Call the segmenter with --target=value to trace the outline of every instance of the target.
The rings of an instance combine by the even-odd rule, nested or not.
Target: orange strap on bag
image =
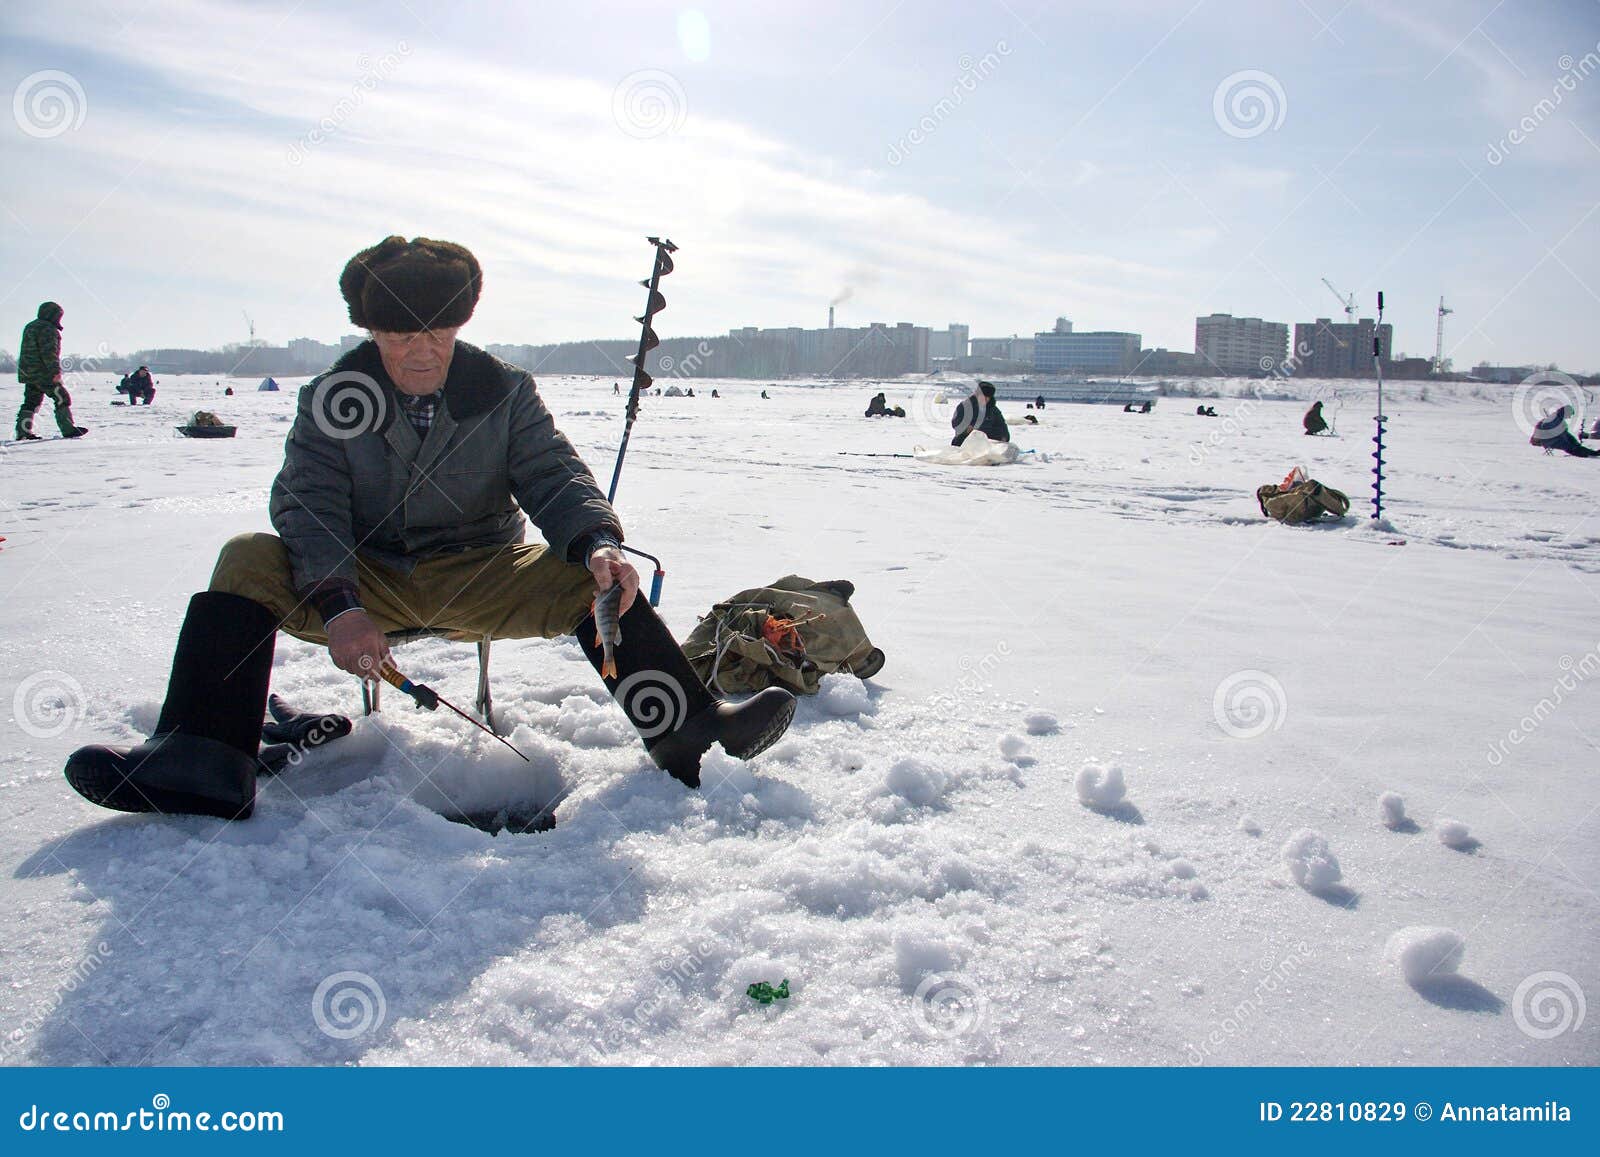
[[[764,640],[776,650],[794,652],[803,654],[805,648],[798,631],[798,623],[792,619],[775,617],[769,614],[764,622],[762,630]]]

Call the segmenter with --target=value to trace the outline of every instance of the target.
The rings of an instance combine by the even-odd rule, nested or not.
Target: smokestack
[[[831,330],[834,328],[834,306],[830,304],[828,312],[828,329]]]

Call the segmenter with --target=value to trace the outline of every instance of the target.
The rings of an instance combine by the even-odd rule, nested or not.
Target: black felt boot
[[[240,596],[217,591],[193,595],[179,636],[165,703],[152,738],[132,749],[97,746],[82,747],[69,758],[64,774],[74,789],[93,803],[119,811],[209,815],[230,819],[246,819],[253,810],[258,752],[278,621],[264,606]]]
[[[700,759],[715,742],[734,758],[750,759],[773,744],[786,731],[795,711],[794,695],[781,688],[769,688],[739,703],[718,699],[703,685],[690,662],[646,598],[640,595],[620,621],[622,642],[613,650],[618,677],[602,679],[640,734],[655,764],[691,788],[700,786]],[[602,660],[602,649],[596,642],[596,628],[592,613],[576,629],[580,644],[598,673]]]

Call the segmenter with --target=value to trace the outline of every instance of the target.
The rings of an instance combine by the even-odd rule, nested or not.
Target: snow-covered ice
[[[695,383],[697,398],[646,399],[618,494],[630,540],[666,562],[663,616],[681,638],[719,598],[789,573],[855,582],[853,605],[888,664],[873,679],[832,678],[779,744],[749,765],[713,752],[699,793],[656,772],[572,639],[494,644],[495,703],[532,766],[447,714],[419,712],[399,698],[262,790],[247,824],[116,815],[86,805],[60,779],[65,755],[83,742],[132,742],[156,721],[182,609],[231,533],[268,528],[265,506],[299,382],[263,395],[252,382],[162,376],[154,408],[110,408],[111,375],[72,382],[87,439],[0,449],[0,703],[7,707],[0,770],[0,1059],[25,1064],[475,1063],[1178,1064],[1215,1035],[1207,1064],[1600,1064],[1600,1018],[1541,1040],[1518,1028],[1512,994],[1542,972],[1600,993],[1600,783],[1594,778],[1594,607],[1600,575],[1600,465],[1533,453],[1504,388],[1398,384],[1387,394],[1390,527],[1368,526],[1371,389],[1358,383],[1292,383],[1300,401],[1244,399],[1244,382],[1197,382],[1231,423],[1194,417],[1194,398],[1168,398],[1136,421],[1113,407],[1053,406],[1017,435],[1022,461],[977,469],[862,456],[948,440],[948,408],[914,405],[925,383]],[[1470,934],[1476,994],[1372,982],[1394,929],[1442,926]],[[610,378],[540,381],[557,421],[595,468],[607,472],[620,430]],[[1351,518],[1317,528],[1287,528],[1261,519],[1253,490],[1297,465],[1353,497]],[[293,704],[357,713],[358,692],[318,649],[281,637],[272,679]],[[1374,800],[1393,789],[1426,816],[1466,816],[1493,837],[1467,857],[1374,823]],[[1278,852],[1302,828],[1322,833],[1361,894],[1294,888]],[[468,705],[477,677],[472,646],[430,640],[400,651],[407,672]],[[1273,678],[1273,726],[1245,739],[1217,726],[1215,692],[1245,672]],[[555,804],[553,832],[493,837],[443,818],[459,807]],[[1078,775],[1085,763],[1128,768],[1132,799],[1102,811],[1079,804]],[[1337,438],[1302,436],[1304,397],[1321,388],[1342,393]],[[181,440],[170,427],[200,407],[240,426],[230,441]],[[936,429],[859,417],[877,389]],[[743,995],[748,983],[788,979],[792,998],[763,1007]],[[1217,1032],[1242,1004],[1256,1010],[1249,1032]]]

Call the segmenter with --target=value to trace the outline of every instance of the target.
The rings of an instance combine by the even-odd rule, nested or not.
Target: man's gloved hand
[[[329,638],[329,652],[333,662],[339,669],[367,680],[378,680],[384,664],[390,660],[390,650],[383,633],[364,610],[356,609],[337,615],[327,627]]]
[[[638,573],[619,547],[603,545],[590,552],[588,567],[595,580],[599,592],[603,593],[618,581],[623,585],[623,592],[620,613],[626,614],[638,593],[640,582]]]

